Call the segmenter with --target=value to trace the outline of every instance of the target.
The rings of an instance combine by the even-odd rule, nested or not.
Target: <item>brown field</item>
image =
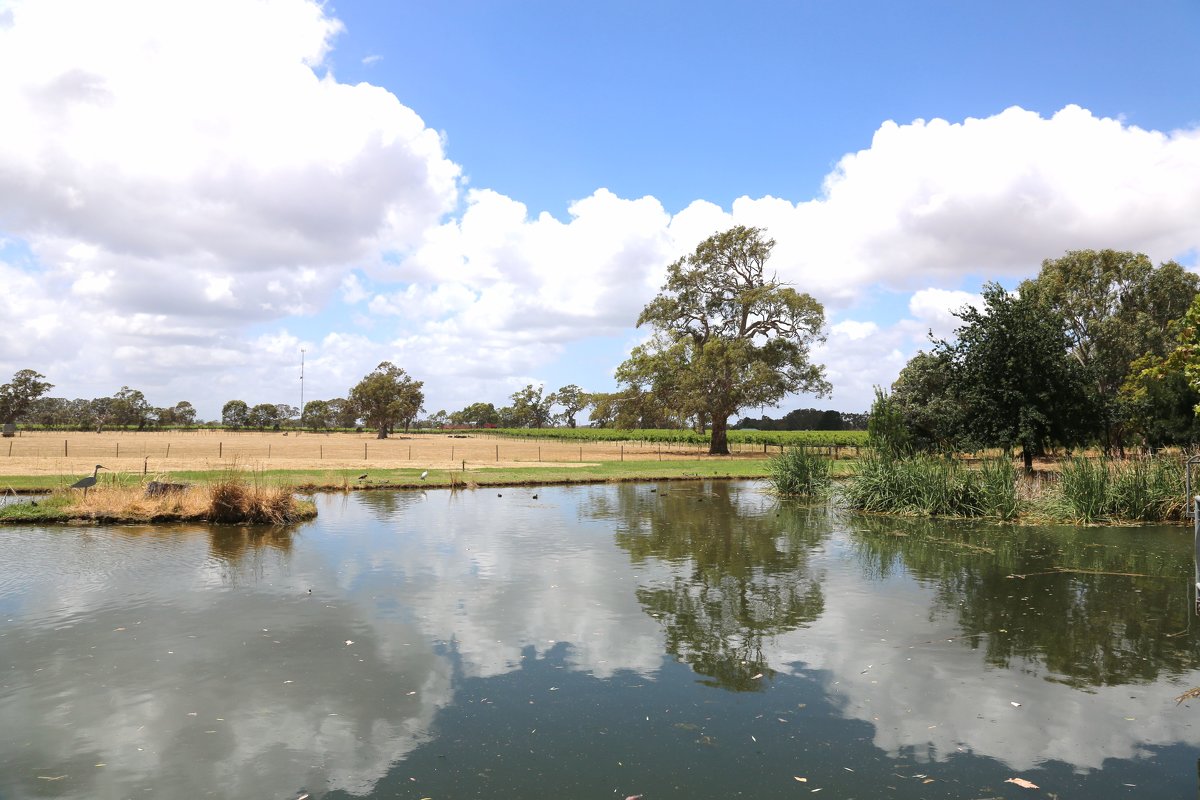
[[[15,438],[0,439],[0,475],[89,475],[97,463],[117,472],[157,475],[186,470],[223,470],[233,465],[246,470],[324,470],[380,468],[461,469],[465,460],[467,469],[544,465],[566,467],[622,460],[636,461],[705,459],[707,446],[634,442],[596,442],[582,443],[508,438],[484,433],[428,433],[394,436],[382,441],[370,433],[229,432],[200,430],[159,432],[19,432]],[[762,457],[761,450],[746,445],[742,457]]]

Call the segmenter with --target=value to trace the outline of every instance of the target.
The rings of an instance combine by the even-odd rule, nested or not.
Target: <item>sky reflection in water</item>
[[[1196,794],[1196,708],[1172,699],[1200,681],[1200,635],[1190,613],[1191,536],[1180,529],[1019,528],[852,517],[774,500],[754,484],[710,483],[547,488],[464,492],[374,493],[320,498],[321,518],[290,533],[195,527],[0,530],[0,798],[313,797],[688,796],[790,797],[822,787],[837,797],[1016,797],[1007,777],[1024,777],[1059,795],[1175,797]]]

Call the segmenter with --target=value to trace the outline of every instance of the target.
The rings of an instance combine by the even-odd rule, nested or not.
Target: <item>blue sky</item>
[[[429,411],[485,400],[500,405],[525,382],[612,389],[612,369],[644,334],[631,325],[660,282],[665,265],[723,226],[760,224],[779,242],[772,264],[782,277],[826,304],[830,338],[814,354],[829,367],[832,398],[790,397],[781,405],[865,410],[874,384],[889,384],[929,331],[951,332],[949,309],[968,303],[986,278],[1013,284],[1067,249],[1116,246],[1195,266],[1200,245],[1200,70],[1193,55],[1200,15],[1196,2],[1102,3],[551,3],[547,2],[331,3],[42,3],[0,4],[0,207],[0,277],[10,289],[0,301],[0,377],[30,366],[48,375],[60,396],[97,396],[135,385],[157,406],[188,399],[213,418],[225,400],[297,402],[299,350],[306,349],[307,398],[337,397],[381,360],[392,360],[425,381]]]

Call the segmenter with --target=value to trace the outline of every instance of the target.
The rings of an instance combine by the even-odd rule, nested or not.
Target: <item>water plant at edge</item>
[[[793,447],[771,458],[768,463],[769,478],[776,492],[785,495],[793,495],[815,497],[827,491],[830,485],[830,464],[827,458],[810,452],[804,447]]]

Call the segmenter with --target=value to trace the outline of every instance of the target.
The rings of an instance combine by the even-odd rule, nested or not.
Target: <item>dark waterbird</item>
[[[97,484],[98,469],[108,469],[102,465],[96,465],[92,476],[83,478],[71,485],[71,489],[83,489],[85,498],[89,488]]]

